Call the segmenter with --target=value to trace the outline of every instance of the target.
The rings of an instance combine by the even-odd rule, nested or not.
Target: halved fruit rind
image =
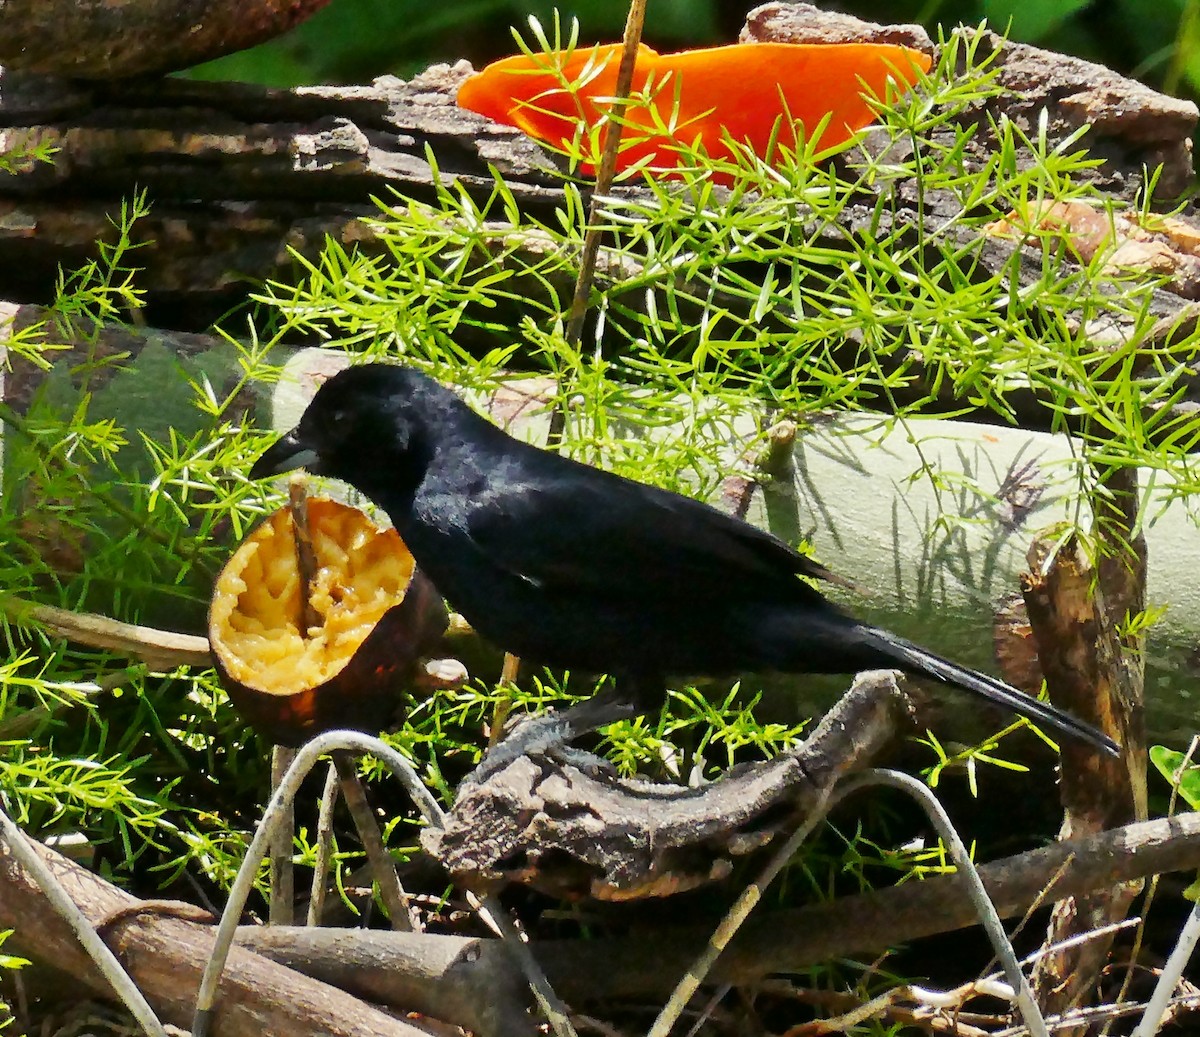
[[[386,611],[401,601],[414,572],[414,561],[394,529],[377,529],[364,513],[326,498],[312,498],[308,503],[308,525],[318,567],[310,591],[310,601],[322,623],[308,630],[300,630],[301,597],[293,521],[290,510],[284,507],[265,520],[237,550],[218,577],[210,614],[210,639],[231,677],[269,694],[288,695],[318,685],[340,672]]]
[[[392,529],[378,529],[362,511],[323,497],[307,501],[308,529],[317,561],[309,599],[321,622],[301,630],[300,577],[291,509],[282,508],[257,525],[218,575],[209,617],[209,634],[218,672],[235,707],[260,733],[283,744],[297,744],[319,732],[337,726],[377,732],[397,709],[404,683],[420,657],[435,645],[447,625],[446,607],[430,582],[419,572],[399,535]]]

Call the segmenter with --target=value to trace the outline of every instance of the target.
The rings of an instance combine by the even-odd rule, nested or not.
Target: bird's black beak
[[[250,470],[249,477],[254,480],[280,474],[297,468],[304,467],[314,474],[319,471],[320,455],[300,438],[297,429],[293,429],[283,436],[263,453]]]

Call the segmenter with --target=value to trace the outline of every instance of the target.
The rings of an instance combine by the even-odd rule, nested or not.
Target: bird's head
[[[303,467],[313,474],[330,476],[347,482],[370,495],[375,481],[404,482],[404,472],[423,462],[427,412],[437,412],[440,398],[453,395],[415,370],[379,363],[355,366],[339,372],[320,387],[296,425],[260,456],[248,475],[255,480]]]

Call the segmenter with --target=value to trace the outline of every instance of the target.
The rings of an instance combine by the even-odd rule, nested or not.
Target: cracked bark
[[[1081,544],[1071,540],[1054,553],[1052,544],[1036,540],[1030,551],[1030,571],[1023,594],[1051,700],[1114,736],[1122,745],[1122,754],[1117,760],[1063,744],[1060,791],[1065,815],[1059,839],[1076,839],[1147,818],[1146,741],[1143,719],[1144,684],[1143,637],[1124,630],[1126,617],[1138,615],[1145,606],[1146,548],[1136,524],[1138,499],[1136,471],[1120,470],[1104,474],[1094,498],[1094,549],[1101,556],[1094,565]],[[1045,1012],[1058,1014],[1093,997],[1113,940],[1111,935],[1045,954],[1033,972],[1033,988]],[[1141,886],[1141,881],[1126,881],[1056,904],[1045,941],[1046,947],[1124,919]]]
[[[868,765],[904,722],[908,707],[891,670],[864,672],[800,747],[764,763],[734,769],[710,785],[688,788],[586,774],[575,766],[537,757],[519,759],[481,784],[463,788],[444,829],[425,829],[421,844],[465,886],[483,890],[508,882],[520,882],[560,897],[623,900],[675,894],[729,876],[736,861],[792,830],[828,786]]]

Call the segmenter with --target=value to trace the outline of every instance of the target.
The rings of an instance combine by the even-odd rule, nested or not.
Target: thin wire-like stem
[[[1140,960],[1140,953],[1145,930],[1144,920],[1148,914],[1158,888],[1159,875],[1151,877],[1141,908],[1142,923],[1138,928],[1129,956],[1130,965],[1126,968],[1122,983],[1115,1000],[1119,1003],[1125,1001],[1134,979],[1134,963]],[[1173,955],[1168,961],[1168,969],[1161,973],[1146,1010],[1135,1033],[1135,1037],[1142,1037],[1141,1028],[1146,1025],[1152,1011],[1158,1014],[1153,1021],[1155,1029],[1169,1005],[1170,991],[1178,980],[1178,976],[1169,984],[1166,993],[1162,993],[1161,988],[1174,964]],[[1182,773],[1192,766],[1200,747],[1200,736],[1193,736],[1182,760],[1171,776],[1171,794],[1166,813],[1166,817],[1174,817],[1177,808]],[[1111,1029],[1111,1023],[1106,1022],[1101,1032],[1103,1037],[1107,1037]],[[1198,905],[1194,905],[1192,914],[1181,933],[1180,940],[1195,914]],[[1181,945],[1177,942],[1175,950]],[[1186,965],[1186,959],[1181,965]]]
[[[907,775],[889,770],[873,769],[853,778],[838,788],[829,787],[822,791],[814,808],[784,845],[774,854],[755,881],[747,887],[718,927],[708,945],[687,971],[649,1031],[649,1037],[666,1037],[710,969],[770,884],[832,807],[846,797],[866,787],[884,785],[906,792],[921,805],[946,845],[949,853],[967,884],[967,891],[1014,993],[1014,997],[1032,1037],[1049,1037],[1047,1026],[1001,922],[966,848],[937,799],[923,783]]]
[[[166,1030],[140,990],[44,861],[32,846],[27,837],[7,814],[5,809],[0,809],[0,834],[21,866],[30,873],[49,902],[75,933],[80,943],[122,1002],[150,1037],[166,1037]],[[0,807],[7,806],[0,799]]]
[[[370,754],[385,764],[398,779],[429,825],[444,829],[447,816],[408,762],[401,754],[378,738],[354,731],[336,730],[318,736],[303,746],[272,796],[230,889],[228,900],[219,923],[212,951],[199,987],[192,1031],[193,1037],[208,1037],[218,984],[229,954],[238,925],[260,864],[282,815],[293,800],[303,780],[324,754],[342,751]],[[568,1019],[566,1007],[553,991],[545,975],[498,904],[492,899],[477,902],[472,898],[484,921],[506,940],[524,970],[532,991],[546,1013],[557,1037],[576,1037]]]
[[[895,788],[906,793],[920,805],[944,842],[950,855],[966,884],[966,891],[988,936],[1005,975],[1013,989],[1016,1003],[1028,1029],[1034,1037],[1049,1037],[1048,1028],[1001,921],[966,847],[937,798],[927,786],[911,776],[893,770],[873,769],[851,779],[839,793],[838,800],[860,789],[880,785]]]
[[[805,840],[824,818],[835,799],[833,786],[828,786],[821,791],[815,806],[794,833],[774,854],[757,878],[747,886],[714,933],[705,949],[688,969],[655,1020],[648,1037],[666,1037],[719,956],[743,922],[759,901],[763,892],[792,858]]]
[[[1131,1037],[1150,1037],[1157,1033],[1183,972],[1200,938],[1200,903],[1195,903],[1159,976],[1144,1013]]]
[[[218,984],[232,945],[236,929],[253,886],[257,871],[275,831],[292,802],[303,780],[323,755],[338,750],[349,750],[372,754],[385,763],[396,775],[428,823],[444,827],[444,813],[403,756],[378,738],[351,731],[331,731],[318,736],[301,748],[271,798],[230,889],[228,900],[219,923],[213,948],[199,987],[192,1031],[195,1037],[207,1037]]]

